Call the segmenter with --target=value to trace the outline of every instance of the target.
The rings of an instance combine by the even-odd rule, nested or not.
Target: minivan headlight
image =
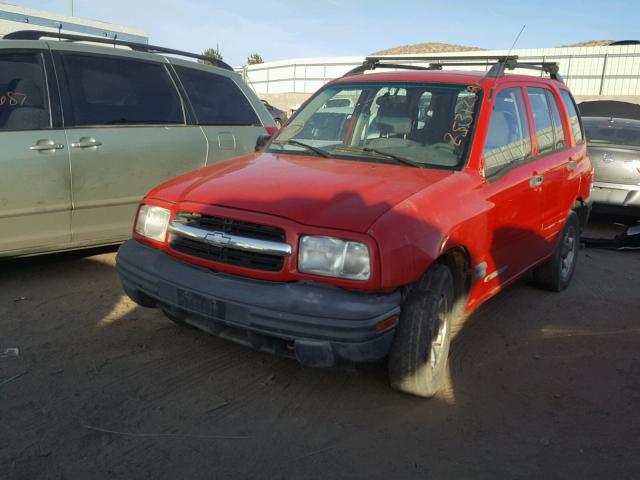
[[[324,276],[358,280],[367,280],[370,276],[370,257],[368,248],[364,243],[323,236],[302,236],[300,240],[298,260],[298,268],[300,272]]]
[[[169,222],[171,211],[161,207],[149,205],[142,205],[139,210],[137,220],[135,227],[135,232],[142,236],[158,242],[164,242],[166,238],[166,234]]]

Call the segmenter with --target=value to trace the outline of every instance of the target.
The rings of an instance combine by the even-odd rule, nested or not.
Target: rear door
[[[487,293],[494,291],[507,281],[527,269],[540,258],[543,247],[540,230],[542,198],[540,176],[534,163],[530,130],[523,89],[517,85],[499,90],[495,97],[488,132],[485,140],[483,157],[486,182],[485,188],[485,196],[490,206],[488,213],[490,252],[482,272]]]
[[[70,219],[71,205],[69,157],[65,133],[61,126],[60,107],[58,103],[52,65],[48,51],[33,49],[33,42],[4,42],[0,53],[0,256],[41,251],[56,248],[64,248],[70,240]],[[28,44],[30,48],[20,48],[19,44]],[[52,93],[47,86],[52,85]]]
[[[559,108],[559,100],[550,88],[539,86],[529,86],[526,90],[531,112],[534,134],[535,163],[537,171],[542,175],[542,234],[546,241],[546,253],[552,252],[554,245],[552,240],[563,227],[577,193],[577,186],[572,184],[569,179],[571,173],[569,164],[571,155],[569,148],[568,136],[565,131]]]
[[[564,89],[559,89],[561,102],[564,107],[568,121],[565,125],[568,135],[568,140],[571,140],[568,150],[569,157],[567,165],[568,174],[566,181],[569,186],[567,190],[567,196],[571,196],[570,200],[574,201],[580,193],[586,189],[582,182],[586,179],[585,172],[591,169],[590,161],[587,150],[584,131],[581,119],[575,102],[570,92]]]
[[[206,159],[206,140],[200,128],[188,124],[184,105],[165,60],[159,56],[114,49],[112,53],[105,54],[105,48],[76,45],[56,45],[55,59],[61,82],[65,124],[70,146],[73,204],[71,228],[73,241],[81,243],[106,243],[127,238],[130,234],[137,204],[144,194],[154,186],[181,173],[203,166]]]
[[[193,64],[186,66],[184,62],[172,60],[173,66],[194,112],[197,124],[201,126],[208,140],[208,153],[207,164],[212,164],[233,157],[247,154],[254,151],[257,138],[266,133],[264,125],[274,125],[273,120],[259,100],[242,84],[240,78],[237,74],[216,69],[216,71],[206,66]]]

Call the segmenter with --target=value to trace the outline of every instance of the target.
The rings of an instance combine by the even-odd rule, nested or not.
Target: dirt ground
[[[522,280],[483,306],[467,320],[453,343],[450,361],[450,382],[446,391],[429,401],[398,394],[388,387],[384,365],[372,365],[344,370],[315,370],[301,367],[293,361],[259,353],[192,329],[177,327],[156,311],[138,308],[124,297],[114,270],[114,251],[41,257],[0,264],[0,353],[17,346],[20,354],[0,356],[0,479],[120,479],[255,478],[259,479],[338,478],[434,479],[533,478],[626,479],[640,477],[640,252],[622,252],[582,249],[573,285],[561,295],[540,291]],[[609,219],[600,219],[594,231],[613,232]]]

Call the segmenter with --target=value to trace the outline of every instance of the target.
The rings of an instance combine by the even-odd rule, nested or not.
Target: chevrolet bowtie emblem
[[[217,231],[206,235],[205,240],[209,243],[216,245],[226,245],[230,243],[231,239],[228,235],[227,237],[223,232],[217,232]]]

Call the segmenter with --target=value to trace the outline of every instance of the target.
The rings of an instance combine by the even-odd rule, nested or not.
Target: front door
[[[51,103],[56,96],[49,94],[47,86],[47,68],[50,64],[46,53],[32,50],[0,50],[0,256],[36,252],[65,247],[70,240],[70,221],[71,207],[69,155],[65,133],[61,128],[53,128],[56,122]],[[13,42],[6,41],[8,47]]]
[[[478,273],[486,294],[491,294],[505,283],[527,269],[539,258],[544,248],[544,241],[541,237],[542,176],[533,160],[532,144],[523,93],[520,87],[502,89],[496,96],[484,149],[485,176],[487,180],[485,187],[485,195],[488,205],[488,229],[490,252]]]
[[[73,205],[71,228],[73,241],[77,243],[104,243],[123,240],[130,235],[138,201],[153,187],[184,172],[204,166],[207,154],[207,141],[200,127],[187,125],[183,102],[165,64],[148,59],[149,55],[129,52],[110,55],[87,53],[84,45],[81,52],[65,51],[74,45],[55,55],[63,79],[61,86],[71,161]],[[141,59],[132,59],[131,55],[140,55]]]

